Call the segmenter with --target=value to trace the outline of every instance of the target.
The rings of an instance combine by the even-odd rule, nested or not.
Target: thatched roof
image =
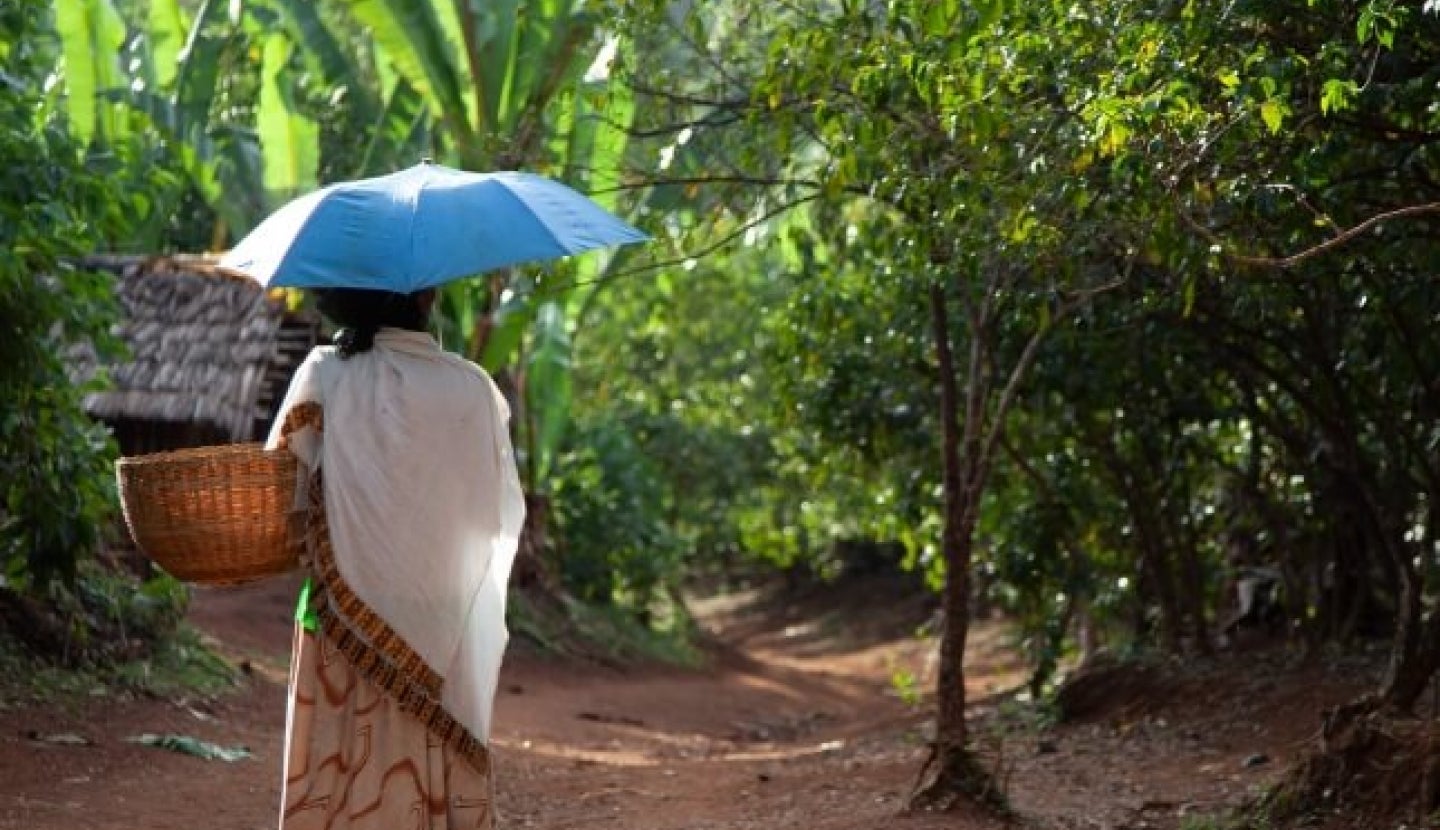
[[[279,336],[286,313],[283,304],[270,298],[255,281],[223,272],[212,261],[197,257],[108,257],[87,259],[87,266],[114,273],[123,318],[116,331],[130,349],[128,362],[107,366],[112,388],[88,396],[84,405],[91,415],[113,423],[129,420],[197,425],[230,441],[250,440],[271,403],[261,395],[269,375],[292,369],[282,357]]]

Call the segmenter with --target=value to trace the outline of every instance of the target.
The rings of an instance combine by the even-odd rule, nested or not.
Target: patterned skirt
[[[310,509],[300,513],[294,538],[304,538],[303,562],[312,575],[296,627],[288,692],[281,830],[493,830],[493,778],[488,750],[441,706],[442,679],[415,651],[351,590],[339,573],[324,511],[323,482],[317,472],[308,483]],[[323,413],[317,404],[303,404],[288,413],[282,446],[293,431],[309,426],[323,432]]]
[[[493,826],[493,784],[488,765],[483,771],[467,758],[459,757],[449,742],[440,739],[413,715],[400,711],[394,700],[361,675],[324,636],[297,625],[289,688],[282,830],[490,830]]]

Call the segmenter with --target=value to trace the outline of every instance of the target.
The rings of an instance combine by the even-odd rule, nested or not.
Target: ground
[[[924,756],[932,643],[914,636],[913,603],[891,603],[884,584],[850,592],[820,592],[781,608],[742,594],[695,603],[708,640],[709,663],[701,669],[642,666],[620,669],[515,650],[502,673],[494,742],[502,828],[666,830],[999,828],[1001,822],[966,814],[900,814]],[[1003,622],[984,620],[972,630],[969,676],[980,747],[1025,826],[1056,828],[1178,828],[1187,818],[1231,806],[1275,780],[1311,744],[1324,707],[1349,698],[1370,680],[1373,660],[1292,666],[1264,651],[1244,652],[1201,663],[1161,665],[1132,683],[1117,685],[1072,723],[1053,725],[1009,694],[1025,677]],[[249,588],[198,592],[190,619],[248,671],[239,689],[212,699],[119,698],[108,693],[0,712],[0,828],[124,830],[255,830],[275,827],[293,582],[281,578]],[[233,763],[202,759],[125,740],[144,733],[176,733],[251,750],[254,757]]]

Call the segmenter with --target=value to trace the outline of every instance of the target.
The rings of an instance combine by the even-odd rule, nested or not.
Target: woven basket
[[[298,541],[289,531],[296,475],[296,460],[289,451],[265,451],[260,443],[195,448],[119,459],[116,469],[124,516],[134,540],[142,552],[178,580],[204,584],[236,584],[291,570],[297,563]]]

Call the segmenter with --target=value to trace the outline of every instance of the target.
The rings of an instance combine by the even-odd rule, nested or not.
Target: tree
[[[980,8],[928,3],[807,8],[787,5],[743,86],[730,56],[714,87],[671,97],[709,110],[688,122],[693,128],[728,120],[716,111],[734,113],[765,138],[760,160],[775,146],[791,152],[779,162],[733,178],[808,194],[793,201],[816,201],[818,236],[848,257],[861,249],[894,291],[927,298],[942,439],[937,449],[945,505],[941,546],[946,584],[933,777],[919,801],[946,804],[958,793],[995,795],[967,748],[963,662],[970,598],[970,574],[980,507],[1011,411],[1047,332],[1098,292],[1117,285],[1125,272],[1110,246],[1084,241],[1088,191],[1073,192],[1054,171],[1072,170],[1083,124],[1045,89],[1035,69],[1052,51],[1057,21],[1047,9],[1028,14],[993,4]],[[1069,33],[1094,50],[1099,32],[1071,25]],[[694,14],[694,26],[702,29],[728,16]]]
[[[73,577],[77,562],[94,552],[113,506],[110,460],[114,451],[107,432],[83,413],[83,396],[102,379],[72,379],[67,372],[67,350],[88,347],[112,352],[118,346],[108,330],[116,312],[108,283],[78,262],[96,246],[123,237],[133,221],[143,221],[151,206],[143,193],[127,188],[124,158],[86,156],[81,145],[45,105],[44,84],[59,51],[47,2],[22,0],[0,11],[0,182],[0,356],[0,394],[6,402],[0,421],[0,546],[8,589],[40,590],[53,579]]]
[[[704,141],[732,151],[702,168],[658,178],[684,188],[704,187],[762,230],[801,205],[813,215],[814,238],[836,258],[871,269],[872,290],[896,293],[895,310],[928,298],[943,462],[947,623],[943,652],[934,796],[985,787],[966,757],[961,660],[975,553],[989,492],[1012,422],[1038,426],[1055,414],[1080,435],[1059,452],[1105,473],[1059,476],[1015,451],[1008,472],[1044,485],[1088,488],[1096,502],[1123,505],[1130,533],[1113,535],[1143,605],[1157,604],[1170,649],[1209,648],[1225,530],[1216,515],[1227,497],[1257,481],[1265,497],[1232,502],[1225,517],[1283,534],[1286,518],[1314,526],[1320,517],[1292,513],[1297,495],[1277,467],[1307,457],[1328,460],[1306,478],[1350,483],[1328,499],[1360,510],[1363,552],[1397,596],[1396,665],[1383,697],[1403,701],[1434,670],[1415,597],[1425,594],[1414,530],[1429,476],[1416,453],[1429,418],[1385,435],[1367,420],[1418,395],[1418,379],[1374,387],[1336,366],[1425,367],[1429,348],[1415,337],[1428,304],[1422,283],[1405,283],[1416,319],[1383,302],[1400,340],[1356,323],[1355,307],[1389,294],[1377,281],[1410,267],[1360,246],[1362,233],[1387,229],[1385,219],[1423,221],[1432,204],[1395,188],[1396,170],[1433,182],[1425,147],[1435,132],[1424,85],[1433,81],[1431,24],[1387,2],[1335,3],[1317,9],[1241,7],[1225,14],[1187,5],[1112,3],[1062,9],[1001,3],[781,4],[757,30],[758,9],[736,2],[698,8],[635,2],[626,18],[661,44],[636,50],[660,57],[633,72],[643,106],[637,136],[660,136],[674,148]],[[851,384],[846,343],[818,335],[801,370],[820,379],[806,404]],[[1058,407],[1044,402],[1072,388],[1056,370],[1028,376],[1058,330],[1055,360],[1096,359],[1109,374]],[[1234,274],[1235,267],[1297,268],[1348,246],[1362,261],[1329,264],[1334,279],[1259,281]],[[837,407],[807,408],[805,423],[838,438],[832,417],[869,439],[883,434],[883,419]],[[1103,340],[1096,330],[1109,322],[1151,333],[1144,339]],[[1383,363],[1358,361],[1343,332],[1384,351]],[[1218,348],[1217,329],[1234,325],[1252,339]],[[833,460],[855,454],[827,443],[819,451]],[[826,281],[821,290],[854,290],[854,282]],[[818,305],[842,309],[850,298],[824,298]],[[1292,257],[1254,254],[1266,250],[1303,251]],[[1316,227],[1339,231],[1317,242]]]

